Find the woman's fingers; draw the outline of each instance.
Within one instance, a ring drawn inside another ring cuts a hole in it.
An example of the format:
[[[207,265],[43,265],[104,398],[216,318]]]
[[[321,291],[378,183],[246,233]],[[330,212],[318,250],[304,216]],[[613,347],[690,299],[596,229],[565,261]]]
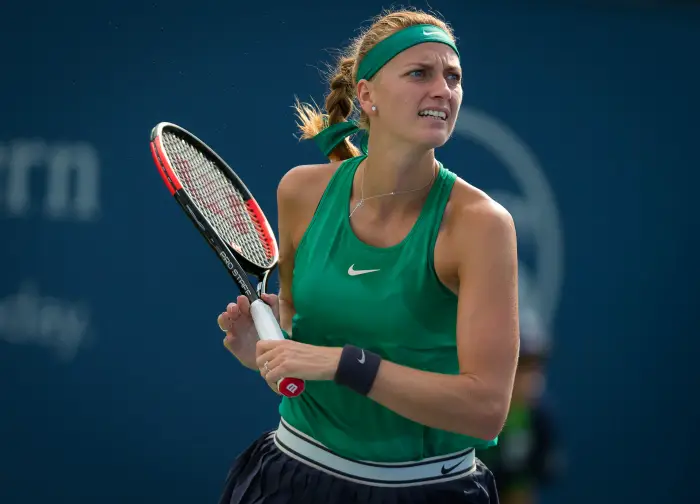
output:
[[[228,321],[228,316],[227,312],[222,312],[217,318],[217,323],[220,329],[221,330],[225,332],[227,331]]]
[[[237,297],[236,304],[237,310],[241,316],[248,317],[250,316],[250,302],[246,296],[240,295]]]
[[[262,295],[263,301],[271,307],[274,315],[277,320],[280,321],[279,306],[279,300],[278,296],[273,294],[266,293]]]

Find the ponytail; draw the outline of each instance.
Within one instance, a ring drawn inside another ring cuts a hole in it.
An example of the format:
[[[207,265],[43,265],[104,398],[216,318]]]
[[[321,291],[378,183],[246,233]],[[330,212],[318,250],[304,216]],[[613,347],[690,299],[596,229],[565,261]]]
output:
[[[311,139],[328,126],[347,121],[355,109],[354,103],[355,93],[354,77],[355,57],[340,57],[336,71],[330,80],[330,89],[325,102],[325,114],[318,106],[302,103],[297,99],[294,107],[298,121],[297,125],[301,134],[301,139]],[[339,161],[355,157],[361,154],[360,150],[346,137],[328,156],[331,161]]]

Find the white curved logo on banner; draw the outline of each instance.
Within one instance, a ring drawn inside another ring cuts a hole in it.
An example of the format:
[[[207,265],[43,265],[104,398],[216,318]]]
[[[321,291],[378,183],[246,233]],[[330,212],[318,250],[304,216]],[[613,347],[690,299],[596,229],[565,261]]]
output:
[[[545,327],[550,328],[559,303],[563,281],[563,236],[559,213],[552,190],[538,161],[528,146],[509,128],[495,118],[481,111],[466,106],[461,108],[455,128],[455,134],[472,141],[486,149],[506,168],[521,190],[521,194],[484,188],[488,193],[511,213],[515,221],[519,240],[531,240],[535,247],[535,267],[530,268],[521,261],[519,265],[521,309],[531,308],[538,312]]]

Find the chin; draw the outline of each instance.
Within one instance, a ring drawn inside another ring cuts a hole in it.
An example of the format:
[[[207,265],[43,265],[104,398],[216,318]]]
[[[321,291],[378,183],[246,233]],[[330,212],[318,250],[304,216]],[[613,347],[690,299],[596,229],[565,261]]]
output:
[[[441,132],[434,132],[433,134],[427,135],[421,135],[421,137],[416,139],[415,143],[419,145],[425,146],[426,150],[434,149],[441,147],[446,144],[449,139],[449,135],[445,133]]]
[[[441,147],[446,144],[450,137],[451,129],[449,123],[434,125],[428,128],[422,128],[418,131],[416,131],[415,138],[417,144],[424,145],[429,149]]]
[[[412,129],[408,131],[404,130],[399,138],[410,145],[412,149],[417,148],[423,149],[426,151],[440,147],[446,144],[450,137],[450,128],[443,126],[444,127],[420,128]]]

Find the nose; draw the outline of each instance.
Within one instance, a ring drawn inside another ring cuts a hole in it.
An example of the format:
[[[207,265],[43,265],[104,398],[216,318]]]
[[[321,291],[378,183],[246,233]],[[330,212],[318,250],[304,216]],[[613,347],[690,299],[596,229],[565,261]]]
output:
[[[432,98],[441,98],[446,100],[450,100],[451,93],[452,91],[448,83],[446,78],[442,75],[438,75],[434,80],[431,91]]]

